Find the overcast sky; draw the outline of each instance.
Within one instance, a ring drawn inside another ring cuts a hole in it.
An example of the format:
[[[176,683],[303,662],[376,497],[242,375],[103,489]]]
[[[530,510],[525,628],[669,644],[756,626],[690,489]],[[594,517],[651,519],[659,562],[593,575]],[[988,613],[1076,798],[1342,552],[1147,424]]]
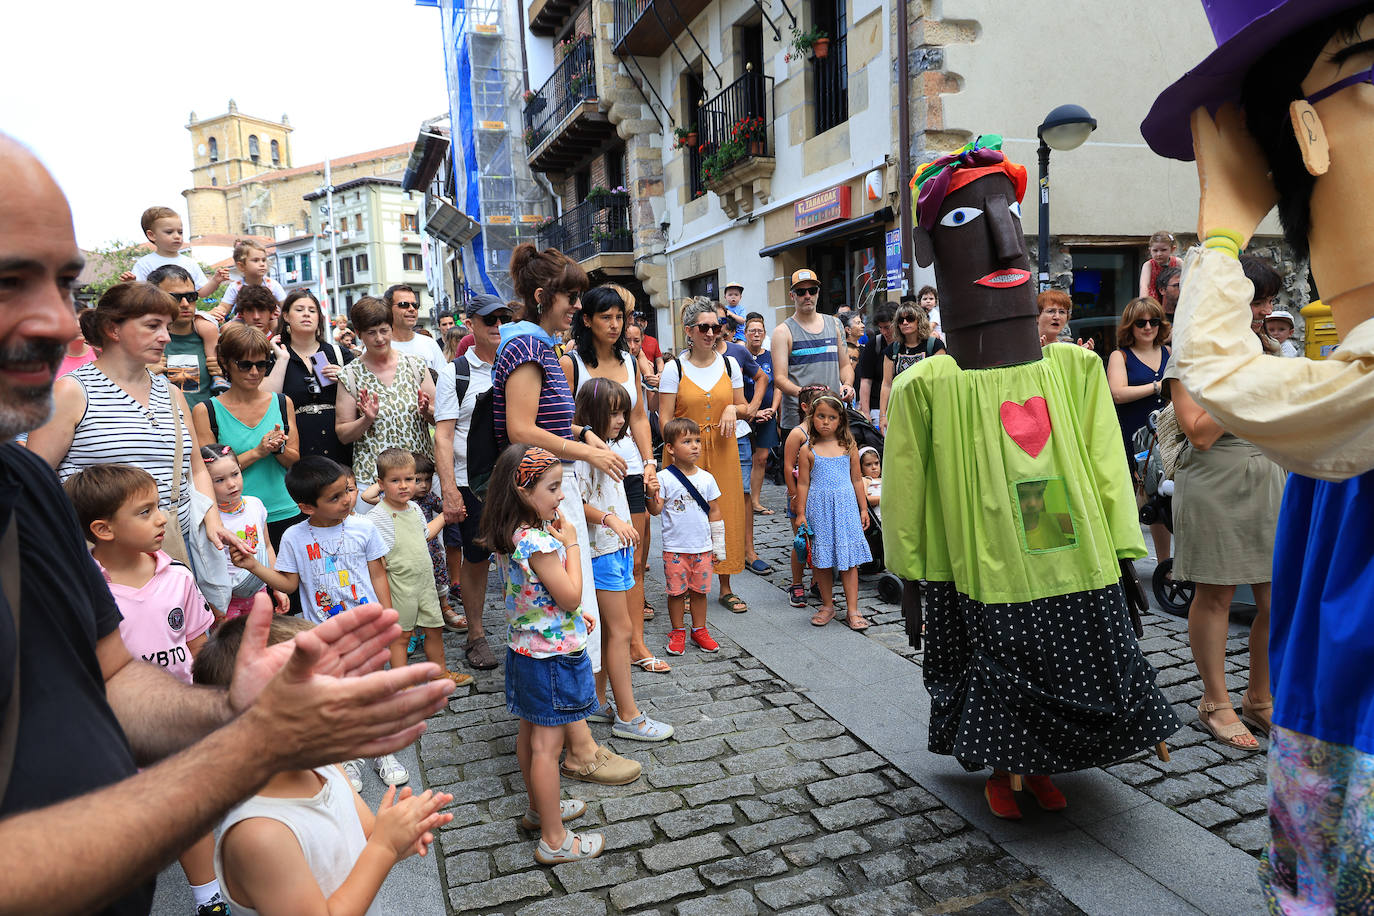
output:
[[[51,170],[71,201],[79,244],[88,248],[119,240],[142,240],[138,218],[147,205],[164,204],[186,215],[181,191],[189,185],[192,151],[186,126],[191,110],[202,119],[224,113],[232,96],[241,112],[275,120],[290,116],[293,166],[414,140],[421,121],[447,111],[438,10],[400,0],[282,0],[272,3],[225,4],[193,0],[132,4],[93,0],[24,0],[4,5],[5,50],[0,55],[0,128],[31,147]]]

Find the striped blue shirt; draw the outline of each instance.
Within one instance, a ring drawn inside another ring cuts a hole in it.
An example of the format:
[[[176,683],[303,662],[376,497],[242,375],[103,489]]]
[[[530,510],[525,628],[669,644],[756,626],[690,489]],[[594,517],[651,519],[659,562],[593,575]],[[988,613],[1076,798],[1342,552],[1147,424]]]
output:
[[[543,376],[536,415],[537,427],[561,437],[570,439],[574,405],[570,387],[553,348],[537,337],[526,335],[513,338],[503,343],[493,367],[493,411],[498,443],[503,446],[510,442],[506,428],[507,409],[505,391],[507,380],[511,373],[526,363],[535,362],[540,366]]]

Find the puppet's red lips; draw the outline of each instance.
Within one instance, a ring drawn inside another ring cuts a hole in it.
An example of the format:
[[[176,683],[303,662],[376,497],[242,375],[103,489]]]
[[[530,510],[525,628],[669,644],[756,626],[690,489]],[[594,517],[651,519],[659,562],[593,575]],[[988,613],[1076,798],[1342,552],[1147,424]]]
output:
[[[994,288],[1012,288],[1026,283],[1031,276],[1029,271],[1018,269],[1008,269],[991,273],[975,281],[976,284]]]

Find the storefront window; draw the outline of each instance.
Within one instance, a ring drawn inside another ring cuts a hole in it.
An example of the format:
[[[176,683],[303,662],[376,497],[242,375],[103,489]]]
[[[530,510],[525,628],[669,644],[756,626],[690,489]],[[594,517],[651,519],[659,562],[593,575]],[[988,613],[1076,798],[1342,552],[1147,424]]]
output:
[[[687,297],[704,296],[714,301],[719,301],[718,273],[713,272],[684,280],[685,293]]]
[[[834,314],[846,308],[862,311],[866,322],[871,322],[878,304],[885,301],[885,254],[882,232],[877,231],[807,248],[807,266],[816,271],[821,280],[822,292],[818,307],[823,313]]]
[[[1140,264],[1137,249],[1087,248],[1072,250],[1073,284],[1070,291],[1073,304],[1070,328],[1074,338],[1094,339],[1096,351],[1104,357],[1116,348],[1116,325],[1126,304],[1135,296]]]

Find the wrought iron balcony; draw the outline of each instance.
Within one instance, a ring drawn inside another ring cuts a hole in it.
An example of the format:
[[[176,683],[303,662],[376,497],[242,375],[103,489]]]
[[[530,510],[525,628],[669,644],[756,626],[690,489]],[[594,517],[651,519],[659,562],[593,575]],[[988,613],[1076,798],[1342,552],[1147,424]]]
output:
[[[538,171],[567,171],[614,134],[614,127],[597,106],[595,40],[585,35],[572,41],[548,81],[527,99],[523,112],[524,138],[531,168]]]
[[[563,215],[539,230],[540,247],[556,247],[578,262],[584,262],[601,255],[615,253],[631,253],[634,247],[628,195],[613,195],[591,198],[565,211]]]
[[[699,108],[700,150],[691,150],[692,186],[694,196],[698,189],[714,191],[721,199],[721,205],[732,218],[752,211],[754,203],[767,203],[774,163],[772,94],[773,79],[751,69]]]
[[[616,53],[640,56],[657,56],[670,47],[674,39],[687,30],[688,24],[708,6],[711,0],[614,0],[613,36],[612,41]]]

